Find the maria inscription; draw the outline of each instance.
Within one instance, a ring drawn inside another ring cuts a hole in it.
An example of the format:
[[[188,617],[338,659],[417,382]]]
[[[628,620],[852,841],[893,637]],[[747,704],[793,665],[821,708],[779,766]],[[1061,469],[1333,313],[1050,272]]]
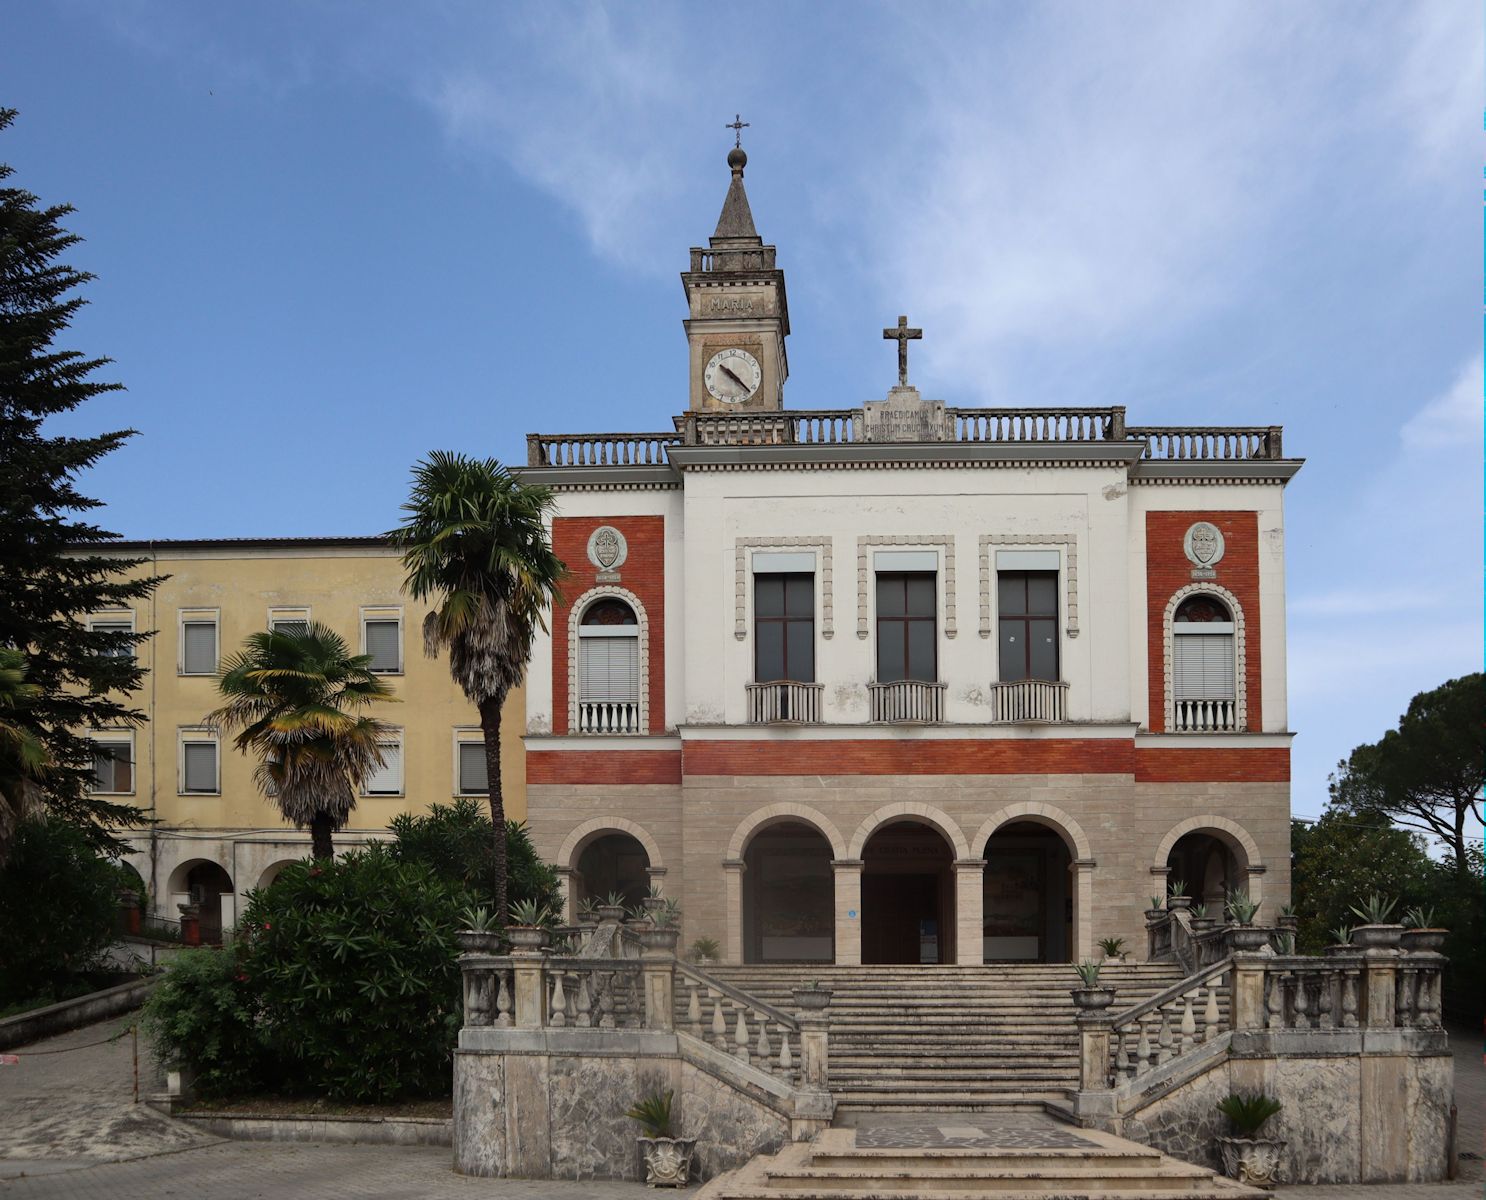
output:
[[[864,403],[863,440],[869,442],[916,442],[953,440],[952,424],[943,401],[924,401],[915,387],[899,386],[891,389],[886,400]]]

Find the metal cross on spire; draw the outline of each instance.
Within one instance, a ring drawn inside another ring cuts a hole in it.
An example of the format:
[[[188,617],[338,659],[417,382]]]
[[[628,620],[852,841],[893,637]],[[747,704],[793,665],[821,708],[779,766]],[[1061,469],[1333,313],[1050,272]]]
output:
[[[733,129],[735,133],[735,148],[741,148],[741,129],[750,127],[750,123],[741,122],[741,114],[735,114],[735,121],[732,123],[725,124],[725,128]]]
[[[898,341],[898,364],[899,386],[907,386],[908,376],[907,360],[908,352],[908,341],[922,339],[923,333],[922,328],[908,328],[906,316],[899,315],[897,326],[883,329],[883,339]]]

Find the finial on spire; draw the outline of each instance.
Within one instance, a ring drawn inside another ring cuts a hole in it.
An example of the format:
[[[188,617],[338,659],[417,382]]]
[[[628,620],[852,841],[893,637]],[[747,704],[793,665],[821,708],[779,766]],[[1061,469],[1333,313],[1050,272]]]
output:
[[[741,122],[741,114],[735,114],[735,121],[724,126],[735,131],[735,149],[741,149],[741,129],[750,127],[750,123]]]

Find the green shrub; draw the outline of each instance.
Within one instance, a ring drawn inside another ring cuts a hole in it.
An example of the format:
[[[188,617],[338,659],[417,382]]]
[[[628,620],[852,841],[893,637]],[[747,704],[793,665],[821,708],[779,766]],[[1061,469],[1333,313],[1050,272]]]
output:
[[[233,945],[220,950],[206,948],[187,950],[172,959],[168,970],[143,1007],[142,1023],[162,1063],[178,1060],[190,1065],[195,1072],[197,1088],[205,1095],[242,1094],[274,1086],[273,1060],[268,1049],[265,1026],[258,1013],[255,993],[239,963],[239,950]]]
[[[450,1090],[453,1048],[463,1012],[455,935],[471,896],[421,863],[402,861],[387,847],[376,845],[331,862],[301,863],[285,868],[269,888],[252,894],[238,931],[241,967],[255,994],[270,1049],[279,1061],[288,1088],[343,1101],[385,1102],[407,1095],[445,1095]]]
[[[100,856],[80,829],[47,816],[31,817],[17,825],[10,858],[0,872],[0,1008],[36,997],[71,994],[78,975],[96,968],[102,953],[114,941],[119,877],[114,861]]]
[[[447,881],[473,893],[480,902],[489,903],[494,851],[493,828],[488,812],[474,799],[461,798],[448,805],[434,803],[426,814],[401,814],[392,820],[392,855],[404,862],[422,863]],[[507,821],[508,904],[512,907],[526,899],[557,912],[562,902],[556,870],[538,857],[524,823]]]
[[[1231,1094],[1217,1104],[1217,1109],[1229,1119],[1240,1137],[1253,1138],[1267,1121],[1281,1111],[1282,1105],[1278,1100],[1261,1092],[1253,1094]]]

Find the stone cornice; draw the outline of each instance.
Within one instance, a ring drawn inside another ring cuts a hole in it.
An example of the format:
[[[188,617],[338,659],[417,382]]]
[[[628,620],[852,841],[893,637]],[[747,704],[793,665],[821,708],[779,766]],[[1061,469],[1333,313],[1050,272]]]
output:
[[[717,470],[939,468],[983,466],[1130,467],[1138,461],[1143,449],[1137,442],[1084,442],[1010,443],[964,442],[885,443],[854,442],[850,443],[736,446],[669,446],[667,452],[672,464],[681,470],[706,469]]]

